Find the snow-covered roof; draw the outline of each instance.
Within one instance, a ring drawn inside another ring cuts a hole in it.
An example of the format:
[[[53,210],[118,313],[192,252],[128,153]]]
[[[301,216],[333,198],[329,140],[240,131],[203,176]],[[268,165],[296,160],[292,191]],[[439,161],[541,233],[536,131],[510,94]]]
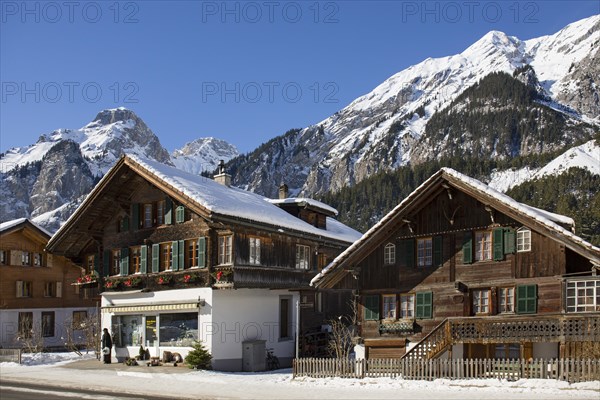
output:
[[[125,156],[159,179],[178,190],[209,211],[215,214],[234,217],[269,225],[282,229],[287,229],[347,242],[353,242],[362,236],[359,232],[329,217],[326,230],[315,227],[281,209],[262,196],[232,186],[228,187],[208,178],[191,174],[173,167],[168,166],[158,162],[132,155]]]
[[[559,224],[575,225],[573,219],[568,217],[543,210],[518,202],[510,197],[473,178],[467,176],[453,169],[445,167],[441,169],[424,182],[391,211],[386,215],[364,234],[361,239],[355,242],[335,258],[331,263],[312,279],[310,284],[314,286],[326,275],[338,266],[392,219],[419,196],[421,192],[439,178],[444,177],[456,180],[460,185],[465,186],[508,207],[517,213],[536,221],[548,229],[560,235],[569,241],[597,254],[600,261],[600,248],[593,245]]]
[[[326,204],[316,200],[308,198],[286,198],[284,199],[267,199],[270,203],[278,205],[281,204],[296,204],[300,206],[304,206],[307,205],[314,208],[320,209],[329,214],[337,216],[339,212],[334,208]]]
[[[126,155],[123,159],[124,163],[140,168],[147,174],[180,192],[184,195],[215,216],[222,216],[233,217],[264,225],[268,225],[282,232],[286,230],[323,237],[329,239],[351,243],[361,237],[361,233],[331,218],[327,218],[326,229],[320,229],[286,212],[268,201],[263,196],[231,186],[226,186],[206,177],[191,174],[170,166],[134,155]],[[93,198],[93,194],[102,187],[113,174],[111,173],[122,164],[118,162],[100,181],[92,191],[80,208]],[[57,232],[54,237],[59,236],[70,224],[79,212],[75,212]]]
[[[45,229],[39,225],[26,218],[18,218],[20,219],[16,219],[0,223],[0,233],[8,230],[22,224],[26,222],[28,222],[38,229],[43,233],[50,237],[53,235]]]

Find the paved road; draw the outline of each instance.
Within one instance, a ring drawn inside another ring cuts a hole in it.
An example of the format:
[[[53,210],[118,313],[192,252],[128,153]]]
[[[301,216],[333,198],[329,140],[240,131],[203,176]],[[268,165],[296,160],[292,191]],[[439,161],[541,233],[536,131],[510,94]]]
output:
[[[166,397],[147,396],[149,395],[140,396],[128,394],[122,394],[116,395],[110,392],[75,389],[66,389],[58,387],[39,384],[31,384],[19,382],[9,382],[2,380],[0,383],[0,399],[5,400],[28,400],[42,398],[45,400],[65,400],[82,399],[105,400],[130,400],[134,399],[147,400],[166,400]]]

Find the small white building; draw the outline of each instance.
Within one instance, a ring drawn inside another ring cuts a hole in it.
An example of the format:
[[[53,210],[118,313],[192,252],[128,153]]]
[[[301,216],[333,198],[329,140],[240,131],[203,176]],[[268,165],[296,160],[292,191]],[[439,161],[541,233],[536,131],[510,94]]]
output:
[[[254,370],[264,368],[265,349],[271,349],[283,366],[290,365],[296,351],[296,337],[305,329],[323,323],[326,315],[340,311],[340,302],[326,302],[327,291],[318,295],[309,286],[309,280],[355,240],[361,234],[335,220],[336,210],[322,203],[309,199],[288,199],[285,184],[280,190],[280,199],[273,200],[230,186],[230,176],[221,170],[214,180],[194,175],[151,161],[126,155],[112,168],[49,243],[48,248],[102,275],[102,326],[111,328],[115,345],[114,355],[119,360],[138,355],[141,345],[153,356],[162,358],[165,351],[186,355],[195,341],[200,339],[213,356],[213,368],[220,370]]]

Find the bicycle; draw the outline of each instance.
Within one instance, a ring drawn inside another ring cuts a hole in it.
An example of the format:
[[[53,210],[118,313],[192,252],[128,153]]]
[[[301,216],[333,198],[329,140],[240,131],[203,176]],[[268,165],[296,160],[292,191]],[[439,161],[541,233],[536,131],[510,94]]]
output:
[[[270,348],[266,350],[266,364],[267,370],[272,370],[279,369],[280,365],[278,357],[273,353],[273,348]]]

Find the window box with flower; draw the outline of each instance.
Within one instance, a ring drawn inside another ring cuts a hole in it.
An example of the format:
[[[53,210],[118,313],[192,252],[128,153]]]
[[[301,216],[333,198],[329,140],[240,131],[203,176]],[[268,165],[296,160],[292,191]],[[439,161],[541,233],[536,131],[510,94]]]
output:
[[[129,277],[122,281],[123,285],[127,288],[134,288],[139,286],[142,282],[141,278],[137,277]]]
[[[156,278],[156,283],[159,285],[167,285],[171,283],[172,277],[171,275],[161,275],[157,277]]]
[[[231,279],[232,271],[228,270],[220,270],[213,273],[211,273],[211,275],[214,281],[213,286],[216,287],[231,287],[233,286],[233,282]]]
[[[91,273],[83,275],[77,278],[75,282],[72,283],[72,285],[83,285],[96,283],[98,279],[98,274],[94,271],[91,272]]]

